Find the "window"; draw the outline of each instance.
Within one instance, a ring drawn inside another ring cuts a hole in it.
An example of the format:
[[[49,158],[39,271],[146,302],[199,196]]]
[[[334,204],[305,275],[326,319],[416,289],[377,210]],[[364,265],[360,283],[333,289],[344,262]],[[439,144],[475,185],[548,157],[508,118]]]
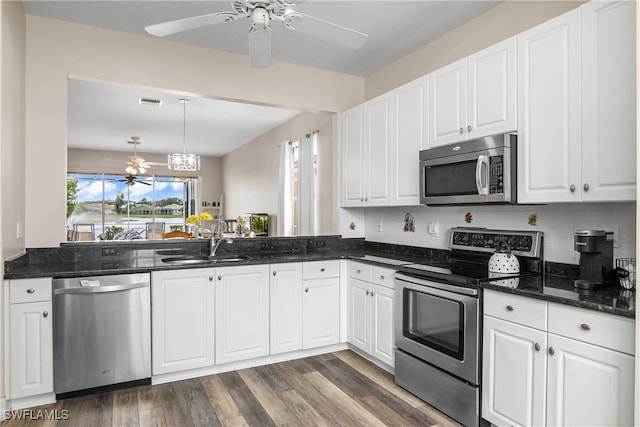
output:
[[[185,218],[195,211],[197,204],[195,199],[197,183],[197,178],[187,178],[140,176],[132,178],[128,176],[99,174],[68,174],[67,179],[67,230],[75,230],[78,224],[92,224],[96,238],[102,237],[110,240],[118,232],[126,233],[128,238],[152,238],[161,236],[161,231],[167,232],[176,229],[184,229]],[[147,230],[153,231],[152,235],[148,235]]]

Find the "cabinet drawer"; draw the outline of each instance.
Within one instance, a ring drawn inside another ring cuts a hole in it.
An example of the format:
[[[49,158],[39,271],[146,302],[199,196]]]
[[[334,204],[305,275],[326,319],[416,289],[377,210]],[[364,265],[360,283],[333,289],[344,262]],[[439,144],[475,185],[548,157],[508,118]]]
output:
[[[549,327],[548,332],[633,355],[634,354],[635,330],[634,320],[632,319],[586,309],[552,303],[549,303]]]
[[[9,284],[10,304],[21,303],[45,301],[50,301],[52,298],[52,278],[34,278],[32,279],[10,280]]]
[[[547,323],[547,303],[544,301],[516,295],[498,292],[489,290],[484,290],[484,314],[512,322],[546,331]]]
[[[303,262],[303,280],[312,279],[324,278],[339,277],[340,275],[339,260],[331,260],[329,261],[321,261]]]
[[[394,274],[395,270],[383,267],[373,266],[372,269],[372,282],[375,284],[386,287],[391,289],[395,289],[394,282]]]
[[[367,282],[371,282],[372,278],[372,265],[353,261],[350,261],[349,266],[349,277],[358,279]]]

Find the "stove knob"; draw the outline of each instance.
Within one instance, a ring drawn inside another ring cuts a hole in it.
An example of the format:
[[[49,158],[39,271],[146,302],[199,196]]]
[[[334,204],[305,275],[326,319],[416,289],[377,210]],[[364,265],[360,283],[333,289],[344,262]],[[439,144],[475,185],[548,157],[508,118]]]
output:
[[[511,237],[507,239],[507,244],[508,244],[511,249],[512,247],[512,249],[516,247],[516,241],[514,237]]]

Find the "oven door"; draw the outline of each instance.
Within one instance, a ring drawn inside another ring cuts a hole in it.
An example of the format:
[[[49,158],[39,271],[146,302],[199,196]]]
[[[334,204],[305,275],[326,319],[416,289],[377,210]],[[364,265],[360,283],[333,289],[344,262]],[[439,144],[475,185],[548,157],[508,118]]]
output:
[[[396,287],[395,303],[396,347],[406,352],[475,385],[479,384],[479,346],[480,323],[478,289],[463,287],[416,278],[399,273],[395,273]]]

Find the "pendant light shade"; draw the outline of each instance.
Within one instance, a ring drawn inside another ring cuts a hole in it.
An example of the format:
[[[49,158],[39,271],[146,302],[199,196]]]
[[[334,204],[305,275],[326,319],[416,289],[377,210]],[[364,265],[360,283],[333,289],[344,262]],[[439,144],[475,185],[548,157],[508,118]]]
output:
[[[199,155],[186,153],[186,104],[190,101],[186,99],[182,99],[178,100],[183,104],[183,153],[168,154],[168,167],[170,170],[185,171],[196,171],[200,169],[200,159]]]

